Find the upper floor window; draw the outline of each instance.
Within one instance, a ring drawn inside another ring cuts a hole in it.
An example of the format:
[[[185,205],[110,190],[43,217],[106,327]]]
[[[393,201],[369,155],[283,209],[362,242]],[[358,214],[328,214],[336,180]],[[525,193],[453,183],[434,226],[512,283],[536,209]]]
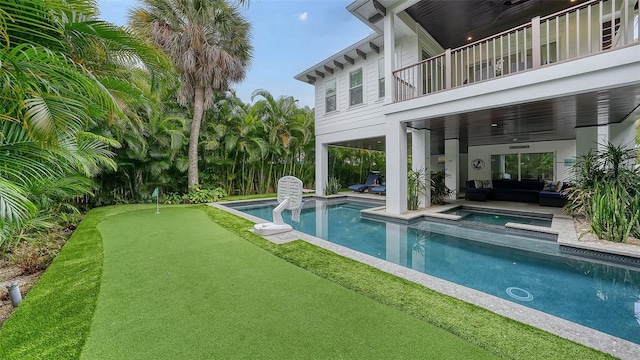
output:
[[[385,75],[384,62],[384,58],[380,58],[378,62],[378,94],[379,98],[383,98],[385,95]]]
[[[363,103],[363,76],[362,67],[360,69],[350,72],[349,77],[349,100],[350,98],[349,105],[351,106]]]
[[[336,110],[336,79],[332,79],[325,82],[325,112],[330,112]]]
[[[611,48],[616,45],[614,42],[619,32],[620,26],[620,17],[615,18],[613,22],[611,20],[603,22],[602,27],[602,50],[606,50]]]

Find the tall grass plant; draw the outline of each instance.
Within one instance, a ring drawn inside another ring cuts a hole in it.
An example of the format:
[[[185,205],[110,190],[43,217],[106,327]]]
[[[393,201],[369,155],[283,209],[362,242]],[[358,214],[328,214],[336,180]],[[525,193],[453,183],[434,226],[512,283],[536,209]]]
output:
[[[584,155],[577,158],[576,164],[572,167],[573,175],[573,181],[571,187],[564,192],[568,200],[565,210],[569,213],[584,215],[591,223],[590,231],[602,239],[618,242],[626,242],[629,236],[640,237],[640,226],[638,222],[640,215],[640,169],[636,166],[635,162],[639,149],[606,143],[605,150],[599,153],[591,151]]]

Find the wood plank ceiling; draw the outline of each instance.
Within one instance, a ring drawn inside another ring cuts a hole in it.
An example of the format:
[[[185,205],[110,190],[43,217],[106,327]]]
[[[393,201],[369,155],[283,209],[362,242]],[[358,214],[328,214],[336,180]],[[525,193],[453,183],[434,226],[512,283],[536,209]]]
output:
[[[445,48],[456,48],[477,40],[499,33],[526,23],[536,16],[546,16],[581,3],[587,0],[470,0],[459,1],[445,0],[422,0],[409,8],[405,11],[425,29]]]
[[[461,152],[466,153],[467,146],[476,146],[500,143],[505,144],[513,144],[525,142],[550,141],[576,139],[576,127],[600,125],[598,114],[607,113],[604,117],[614,123],[626,120],[640,118],[640,87],[635,85],[612,89],[566,96],[547,100],[521,104],[410,122],[407,127],[415,129],[429,129],[431,133],[431,154],[444,154],[444,139],[459,138]],[[333,145],[385,151],[385,139],[382,137],[337,143]]]

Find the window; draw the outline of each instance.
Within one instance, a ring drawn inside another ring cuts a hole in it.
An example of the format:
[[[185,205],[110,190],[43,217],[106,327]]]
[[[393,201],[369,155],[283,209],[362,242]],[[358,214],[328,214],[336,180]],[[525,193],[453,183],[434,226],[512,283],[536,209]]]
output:
[[[378,62],[378,94],[379,98],[383,98],[385,95],[385,75],[384,62],[384,58],[380,58]]]
[[[491,155],[491,165],[492,179],[533,180],[554,180],[554,152],[546,153],[531,153],[511,154]]]
[[[325,112],[330,112],[336,110],[336,81],[337,80],[334,79],[326,81],[325,86]]]
[[[359,69],[349,73],[349,100],[350,98],[349,105],[351,106],[363,103],[363,80],[362,69]]]
[[[613,24],[611,20],[603,22],[602,27],[602,50],[606,50],[611,48],[616,44],[613,44],[615,38],[619,31],[620,25],[620,18],[615,18]]]

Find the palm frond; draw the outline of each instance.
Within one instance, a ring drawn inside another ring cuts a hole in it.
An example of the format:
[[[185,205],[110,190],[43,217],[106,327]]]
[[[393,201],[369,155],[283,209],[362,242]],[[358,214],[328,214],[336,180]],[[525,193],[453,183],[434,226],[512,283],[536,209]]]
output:
[[[36,207],[27,197],[23,190],[11,182],[1,177],[0,178],[0,233],[6,224],[18,224],[36,211]]]

